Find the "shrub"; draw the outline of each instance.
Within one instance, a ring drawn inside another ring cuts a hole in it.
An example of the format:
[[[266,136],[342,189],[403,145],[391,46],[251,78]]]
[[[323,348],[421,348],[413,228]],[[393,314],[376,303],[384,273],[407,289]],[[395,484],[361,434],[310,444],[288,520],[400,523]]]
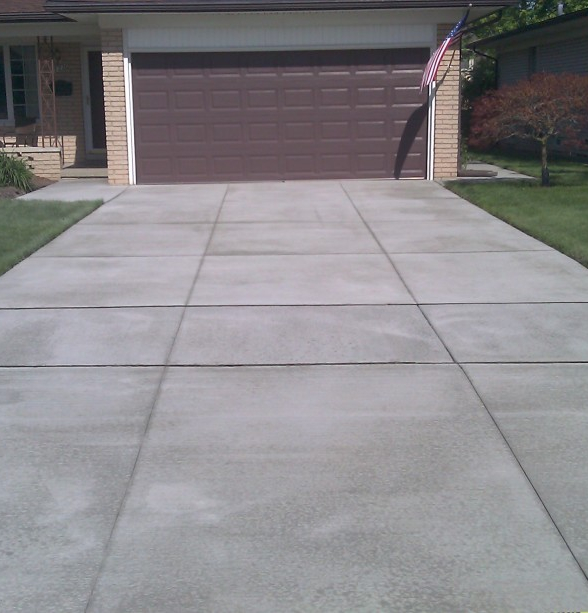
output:
[[[481,149],[499,141],[513,137],[528,139],[537,142],[541,149],[542,185],[549,186],[549,173],[547,159],[549,141],[556,137],[573,143],[578,140],[580,133],[588,127],[588,116],[586,104],[588,97],[588,77],[572,74],[557,74],[537,73],[527,80],[498,89],[478,98],[474,104],[470,134],[470,145]]]
[[[32,181],[33,175],[22,159],[5,154],[0,154],[0,186],[10,186],[26,192],[32,191]]]

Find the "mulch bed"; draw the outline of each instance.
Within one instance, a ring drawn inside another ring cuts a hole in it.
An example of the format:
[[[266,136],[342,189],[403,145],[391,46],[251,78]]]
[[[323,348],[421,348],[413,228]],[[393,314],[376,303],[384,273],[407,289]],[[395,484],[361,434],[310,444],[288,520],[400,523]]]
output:
[[[11,186],[0,186],[0,199],[12,199],[22,195],[26,192]],[[42,177],[34,176],[32,182],[33,187],[33,191],[40,189],[52,184],[56,182]]]

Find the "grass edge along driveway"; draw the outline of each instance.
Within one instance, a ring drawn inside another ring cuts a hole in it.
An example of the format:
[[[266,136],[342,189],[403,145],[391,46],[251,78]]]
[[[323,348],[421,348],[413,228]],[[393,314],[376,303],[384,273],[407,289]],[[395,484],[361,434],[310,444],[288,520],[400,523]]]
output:
[[[70,202],[0,199],[0,276],[96,209],[102,204],[102,200]]]
[[[479,182],[452,181],[444,183],[448,189],[500,219],[545,243],[588,267],[588,164],[572,162],[565,160],[552,160],[550,164],[552,186],[546,188],[534,183],[519,181],[499,182],[495,181]],[[540,177],[540,163],[538,159],[528,156],[513,156],[505,154],[483,154],[476,157],[484,161],[528,175]]]

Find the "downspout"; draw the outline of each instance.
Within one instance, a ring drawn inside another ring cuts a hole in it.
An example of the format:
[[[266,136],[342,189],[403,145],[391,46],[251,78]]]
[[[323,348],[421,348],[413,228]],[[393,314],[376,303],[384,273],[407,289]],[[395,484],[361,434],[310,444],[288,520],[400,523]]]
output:
[[[472,45],[471,49],[475,54],[484,57],[493,61],[494,63],[494,88],[497,89],[498,85],[498,81],[497,58],[491,56],[479,51]],[[503,15],[503,9],[500,9],[494,14],[493,19],[483,25],[494,25],[502,19]],[[468,28],[464,31],[462,36],[472,32],[478,27],[475,24],[481,20],[486,18],[488,16],[484,16],[473,21],[469,24]]]
[[[498,89],[498,76],[497,63],[498,59],[497,58],[484,53],[479,51],[474,47],[471,47],[471,51],[475,54],[488,59],[494,62],[494,89]]]

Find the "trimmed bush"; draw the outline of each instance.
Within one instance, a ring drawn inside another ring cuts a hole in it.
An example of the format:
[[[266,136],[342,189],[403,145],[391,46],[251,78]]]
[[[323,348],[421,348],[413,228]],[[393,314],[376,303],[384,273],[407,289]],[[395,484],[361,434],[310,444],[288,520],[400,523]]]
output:
[[[32,191],[32,183],[33,175],[22,159],[5,154],[0,154],[0,186],[11,186],[24,192],[28,192]]]

